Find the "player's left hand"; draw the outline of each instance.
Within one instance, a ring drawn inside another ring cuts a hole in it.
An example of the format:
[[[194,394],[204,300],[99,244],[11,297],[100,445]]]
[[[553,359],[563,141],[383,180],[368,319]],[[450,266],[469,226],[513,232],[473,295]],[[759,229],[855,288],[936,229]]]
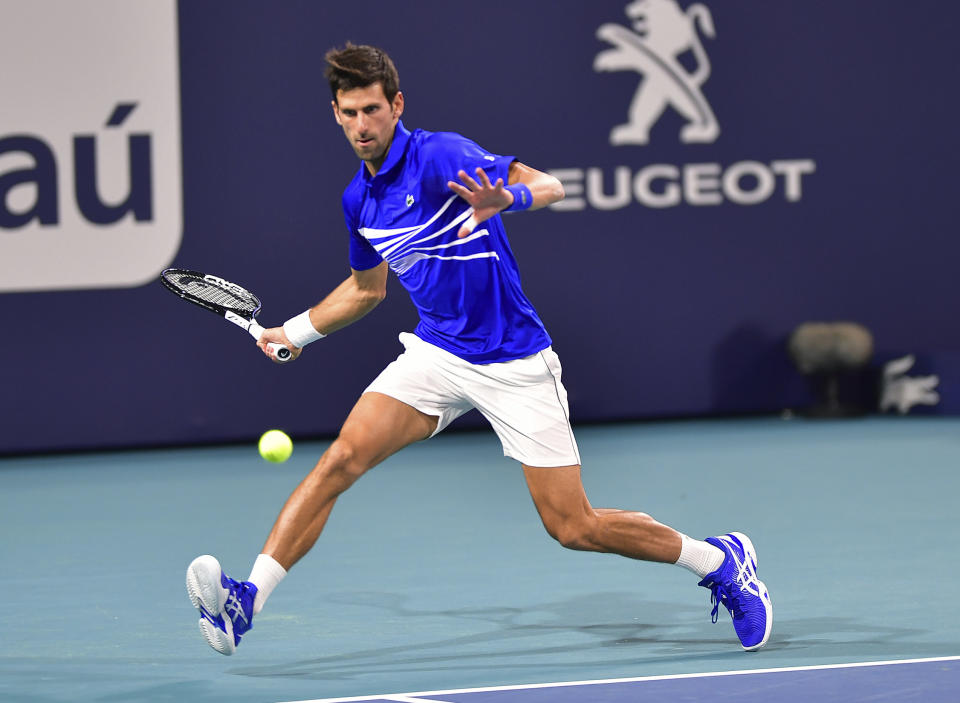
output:
[[[464,170],[460,170],[457,175],[464,185],[449,180],[447,186],[470,204],[474,210],[473,215],[461,226],[457,236],[463,238],[469,235],[477,225],[509,207],[513,202],[513,194],[504,189],[503,178],[498,178],[496,182],[492,184],[483,168],[477,167],[476,171],[479,181],[475,180]]]

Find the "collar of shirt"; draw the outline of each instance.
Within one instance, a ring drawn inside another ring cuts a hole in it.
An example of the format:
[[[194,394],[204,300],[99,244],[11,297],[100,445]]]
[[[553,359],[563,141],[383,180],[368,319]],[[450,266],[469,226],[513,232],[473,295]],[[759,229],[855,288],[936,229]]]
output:
[[[360,172],[364,182],[368,187],[372,185],[374,181],[390,171],[402,158],[405,152],[407,144],[410,138],[411,134],[405,127],[402,122],[398,120],[390,147],[389,148],[386,158],[375,176],[372,176],[367,168],[365,163],[361,163]]]

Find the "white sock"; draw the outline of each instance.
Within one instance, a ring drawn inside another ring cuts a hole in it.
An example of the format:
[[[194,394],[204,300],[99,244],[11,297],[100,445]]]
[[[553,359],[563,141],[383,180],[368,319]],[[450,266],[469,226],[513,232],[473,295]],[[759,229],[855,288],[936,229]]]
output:
[[[725,556],[724,551],[704,541],[691,539],[688,535],[681,534],[682,541],[681,554],[676,564],[685,568],[696,574],[702,579],[709,573],[716,570],[723,563]]]
[[[254,615],[258,614],[274,589],[286,575],[286,570],[275,560],[267,554],[260,554],[255,561],[248,580],[258,587],[253,606]]]

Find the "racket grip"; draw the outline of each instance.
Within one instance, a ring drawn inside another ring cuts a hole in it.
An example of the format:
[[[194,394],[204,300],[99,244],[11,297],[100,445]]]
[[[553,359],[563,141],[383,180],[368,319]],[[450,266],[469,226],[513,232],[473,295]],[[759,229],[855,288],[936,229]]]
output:
[[[273,343],[268,343],[267,347],[274,355],[278,362],[285,363],[291,359],[291,354],[290,350],[281,344]],[[248,331],[258,342],[265,329],[256,322],[252,322],[248,328]]]
[[[273,352],[278,361],[284,363],[290,360],[291,356],[290,350],[281,344],[273,343],[268,343],[267,348],[272,352]]]

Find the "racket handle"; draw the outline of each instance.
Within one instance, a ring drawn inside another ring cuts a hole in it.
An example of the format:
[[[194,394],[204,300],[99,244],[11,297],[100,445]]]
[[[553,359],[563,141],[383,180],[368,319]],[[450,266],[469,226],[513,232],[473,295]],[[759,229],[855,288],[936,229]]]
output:
[[[274,353],[278,361],[283,362],[289,361],[291,357],[291,353],[289,349],[280,344],[274,343],[268,343],[267,348]]]
[[[285,363],[291,359],[291,353],[289,349],[282,345],[277,343],[268,343],[267,347],[275,356],[278,362]],[[258,342],[265,329],[256,322],[252,322],[247,330]]]

